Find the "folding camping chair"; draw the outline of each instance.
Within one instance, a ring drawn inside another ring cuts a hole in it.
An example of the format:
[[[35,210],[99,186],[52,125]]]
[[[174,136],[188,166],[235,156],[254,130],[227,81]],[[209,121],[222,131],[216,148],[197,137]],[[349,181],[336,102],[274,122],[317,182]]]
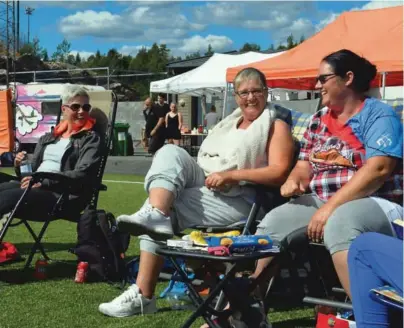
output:
[[[94,128],[103,138],[103,148],[101,152],[101,157],[100,164],[91,195],[82,209],[70,209],[64,204],[68,204],[71,188],[74,184],[74,181],[62,174],[55,173],[39,172],[33,173],[29,185],[13,209],[8,216],[0,232],[0,242],[2,241],[9,227],[12,227],[24,224],[34,240],[34,242],[24,268],[28,268],[37,250],[41,252],[42,256],[47,260],[49,259],[41,243],[43,237],[50,222],[60,219],[76,222],[80,219],[81,211],[85,207],[96,210],[100,191],[106,191],[107,187],[102,184],[103,175],[109,153],[112,140],[115,119],[117,110],[118,99],[114,92],[107,92],[107,96],[102,99],[97,99],[97,92],[89,92],[91,102],[103,110],[92,113],[91,111],[90,115],[98,115],[101,121],[103,117],[99,114],[103,112],[109,122],[97,122]],[[50,179],[59,181],[62,186],[64,191],[59,197],[50,213],[44,218],[38,218],[32,217],[25,213],[19,217],[18,210],[23,203],[26,196],[31,190],[33,185],[45,179]],[[38,236],[34,231],[28,221],[44,222]],[[104,105],[107,99],[108,106]],[[111,112],[111,104],[113,104]],[[93,103],[93,98],[96,99]]]

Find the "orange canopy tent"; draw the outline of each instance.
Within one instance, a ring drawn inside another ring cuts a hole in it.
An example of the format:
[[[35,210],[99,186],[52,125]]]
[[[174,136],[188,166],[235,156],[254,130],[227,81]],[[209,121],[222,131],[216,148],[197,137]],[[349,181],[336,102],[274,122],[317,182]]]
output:
[[[398,6],[383,9],[360,11],[345,12],[319,32],[299,45],[276,57],[253,63],[249,65],[239,66],[227,69],[226,80],[231,83],[239,71],[246,67],[254,67],[260,70],[265,74],[268,86],[272,88],[281,88],[307,90],[313,90],[316,82],[315,78],[318,73],[318,68],[322,58],[331,53],[343,49],[348,49],[366,58],[377,66],[378,74],[372,84],[373,87],[382,86],[385,78],[385,86],[392,86],[403,85],[403,6]]]
[[[11,89],[0,91],[0,155],[5,152],[12,151],[14,138],[13,137],[13,118],[12,113],[13,113],[11,101],[12,95]]]

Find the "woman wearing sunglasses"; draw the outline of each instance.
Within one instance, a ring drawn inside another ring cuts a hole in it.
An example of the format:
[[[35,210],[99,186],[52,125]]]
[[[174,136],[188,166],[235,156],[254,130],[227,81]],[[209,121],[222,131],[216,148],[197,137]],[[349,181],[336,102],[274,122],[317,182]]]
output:
[[[10,176],[11,182],[0,183],[0,217],[12,210],[31,180],[30,172],[47,172],[60,173],[74,179],[77,183],[72,190],[72,194],[78,196],[72,198],[78,205],[86,203],[87,199],[92,193],[91,187],[96,176],[100,160],[101,140],[99,135],[92,130],[95,122],[89,115],[91,108],[87,91],[82,87],[74,85],[67,85],[62,95],[62,106],[63,120],[50,132],[41,137],[37,145],[31,162],[26,165],[22,163],[27,161],[25,152],[21,152],[16,155],[14,162],[17,178]],[[47,215],[54,205],[61,190],[56,181],[46,179],[41,183],[34,184],[32,189],[27,195],[23,213],[29,213],[30,209],[36,208],[32,213],[39,218]],[[31,168],[26,171],[26,167]]]
[[[324,108],[313,115],[303,138],[298,162],[281,188],[282,195],[286,197],[295,197],[290,202],[271,211],[258,226],[257,234],[268,234],[275,240],[283,241],[286,247],[290,245],[288,236],[301,231],[300,235],[316,242],[323,241],[331,254],[339,279],[348,295],[350,291],[347,257],[350,244],[360,234],[371,231],[389,235],[395,235],[390,221],[402,217],[403,183],[402,167],[403,147],[403,134],[400,119],[391,107],[377,99],[365,97],[376,74],[376,67],[367,60],[348,50],[340,50],[325,57],[320,64],[316,87],[321,93]],[[258,265],[256,275],[269,263],[263,260]]]

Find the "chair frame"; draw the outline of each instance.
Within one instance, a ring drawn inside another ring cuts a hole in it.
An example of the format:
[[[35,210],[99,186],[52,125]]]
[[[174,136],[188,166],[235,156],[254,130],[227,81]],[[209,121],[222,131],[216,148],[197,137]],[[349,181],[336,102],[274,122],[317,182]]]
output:
[[[29,267],[36,252],[40,251],[45,260],[50,260],[43,247],[41,241],[51,221],[59,219],[58,214],[63,216],[63,204],[69,199],[71,186],[74,184],[74,180],[58,173],[34,172],[27,188],[13,209],[8,216],[0,232],[0,244],[4,238],[9,227],[12,227],[24,224],[34,240],[34,243],[25,264],[24,269]],[[40,220],[43,224],[38,234],[35,233],[28,221],[37,221],[26,218],[16,218],[16,214],[19,208],[23,203],[25,198],[32,188],[35,183],[43,181],[45,179],[50,179],[59,181],[62,185],[65,191],[60,195],[52,209],[45,220]],[[118,99],[115,93],[111,92],[112,98],[111,100],[113,105],[109,120],[108,128],[105,134],[104,144],[95,184],[92,193],[91,197],[85,207],[91,209],[97,209],[98,201],[100,191],[106,191],[107,187],[101,183],[104,173],[107,160],[109,155],[113,134],[114,125],[116,118]],[[72,218],[66,218],[76,222],[81,213],[77,213],[77,217]],[[20,221],[12,222],[16,219]],[[61,118],[59,114],[58,120]]]

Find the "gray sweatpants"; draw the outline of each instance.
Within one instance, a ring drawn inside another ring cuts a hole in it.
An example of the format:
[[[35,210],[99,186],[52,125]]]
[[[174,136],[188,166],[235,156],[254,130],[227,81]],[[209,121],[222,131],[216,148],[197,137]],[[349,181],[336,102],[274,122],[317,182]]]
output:
[[[392,226],[385,213],[375,200],[371,198],[364,198],[345,203],[336,209],[327,221],[324,232],[324,243],[331,255],[339,251],[347,250],[354,239],[359,235],[365,232],[378,232],[386,235],[393,236],[394,234]],[[304,195],[274,209],[266,215],[259,225],[256,234],[268,234],[272,239],[283,243],[287,245],[290,241],[288,237],[300,230],[302,234],[307,232],[303,228],[307,227],[313,214],[325,203],[315,195]]]
[[[145,189],[147,193],[154,188],[163,188],[172,192],[175,196],[175,200],[173,206],[173,210],[170,215],[174,229],[180,231],[195,225],[228,225],[239,221],[247,217],[251,209],[254,192],[251,188],[245,187],[241,187],[241,195],[233,197],[227,196],[221,193],[212,191],[205,187],[205,175],[203,171],[192,157],[183,149],[174,145],[165,145],[156,153],[151,166],[145,178]],[[140,242],[140,249],[154,254],[159,243],[152,240],[148,237],[142,235]]]

